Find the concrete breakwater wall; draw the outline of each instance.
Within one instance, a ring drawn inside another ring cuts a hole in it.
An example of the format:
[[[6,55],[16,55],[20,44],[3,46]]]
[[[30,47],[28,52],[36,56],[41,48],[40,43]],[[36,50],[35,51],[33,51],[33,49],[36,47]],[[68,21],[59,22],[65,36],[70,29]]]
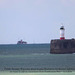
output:
[[[75,53],[75,39],[67,39],[63,40],[58,39],[54,40],[51,40],[50,49],[50,53],[55,54],[68,54]]]

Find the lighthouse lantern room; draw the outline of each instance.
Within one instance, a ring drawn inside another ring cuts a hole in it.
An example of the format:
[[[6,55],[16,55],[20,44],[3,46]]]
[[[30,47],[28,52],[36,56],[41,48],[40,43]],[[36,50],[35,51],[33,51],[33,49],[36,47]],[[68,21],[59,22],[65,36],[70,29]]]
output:
[[[60,27],[60,40],[64,40],[65,38],[65,34],[64,36],[65,29],[63,25]]]

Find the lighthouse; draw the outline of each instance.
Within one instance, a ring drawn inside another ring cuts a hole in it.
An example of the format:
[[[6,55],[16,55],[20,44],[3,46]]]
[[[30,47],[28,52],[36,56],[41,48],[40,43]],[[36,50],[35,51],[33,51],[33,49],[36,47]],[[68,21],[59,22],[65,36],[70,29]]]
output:
[[[63,25],[60,27],[60,39],[55,39],[53,40],[52,38],[50,45],[50,53],[53,54],[70,54],[75,53],[75,39],[65,39],[65,34],[64,36],[65,32],[65,29]]]
[[[65,29],[63,25],[60,27],[60,40],[64,40],[65,38],[65,34],[64,36],[65,30]]]

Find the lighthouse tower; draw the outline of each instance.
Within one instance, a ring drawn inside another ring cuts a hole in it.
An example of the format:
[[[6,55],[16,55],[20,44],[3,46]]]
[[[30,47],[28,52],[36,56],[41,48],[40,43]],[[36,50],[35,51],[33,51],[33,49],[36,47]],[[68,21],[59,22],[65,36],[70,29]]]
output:
[[[63,24],[60,28],[60,40],[64,40],[65,38],[64,34],[65,30]]]

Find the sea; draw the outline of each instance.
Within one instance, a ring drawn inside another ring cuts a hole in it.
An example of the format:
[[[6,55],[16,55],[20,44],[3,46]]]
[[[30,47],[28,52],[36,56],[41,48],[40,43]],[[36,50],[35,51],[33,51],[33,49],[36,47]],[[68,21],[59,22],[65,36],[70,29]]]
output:
[[[69,74],[70,75],[75,75],[75,54],[50,54],[50,44],[48,43],[46,44],[6,44],[0,45],[0,75],[51,75],[49,74],[53,75],[51,74],[56,75],[65,75],[63,74],[67,75]]]

